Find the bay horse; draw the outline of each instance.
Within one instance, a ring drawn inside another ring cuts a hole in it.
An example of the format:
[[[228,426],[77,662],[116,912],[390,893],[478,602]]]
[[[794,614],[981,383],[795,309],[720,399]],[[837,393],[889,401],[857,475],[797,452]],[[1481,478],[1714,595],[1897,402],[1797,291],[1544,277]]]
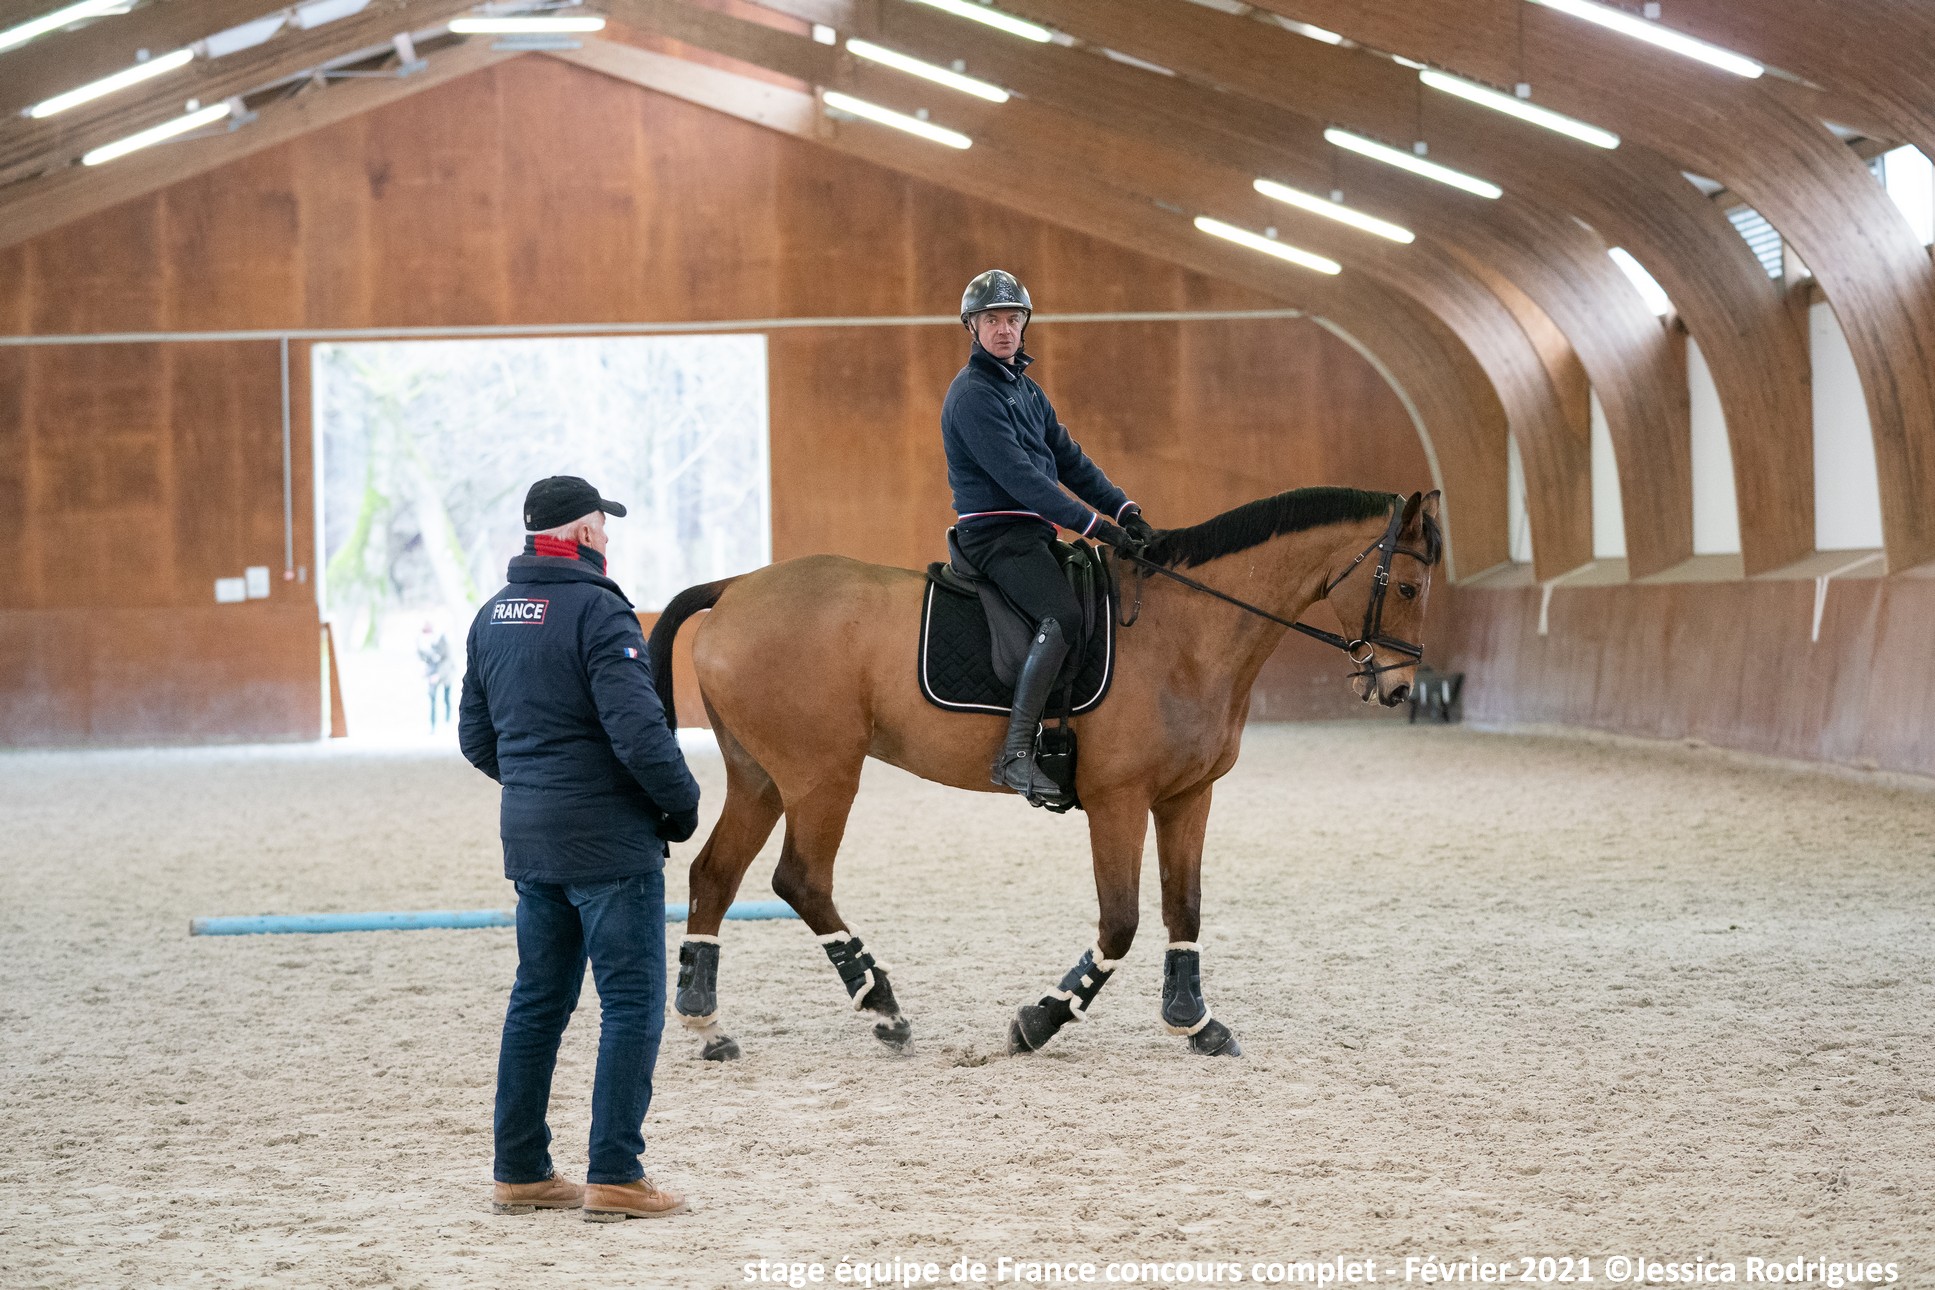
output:
[[[1099,912],[1097,941],[1039,1002],[1020,1007],[1009,1029],[1011,1052],[1037,1051],[1066,1023],[1082,1020],[1137,933],[1139,880],[1148,821],[1155,818],[1167,950],[1160,1018],[1198,1054],[1240,1056],[1238,1038],[1209,1011],[1200,983],[1200,866],[1213,784],[1235,764],[1254,679],[1290,625],[1342,647],[1356,666],[1348,681],[1363,700],[1395,706],[1406,698],[1418,660],[1430,576],[1442,549],[1438,493],[1404,495],[1307,487],[1249,503],[1192,527],[1163,531],[1140,552],[1114,560],[1127,601],[1132,584],[1137,611],[1118,632],[1114,680],[1106,702],[1074,722],[1081,749],[1075,787],[1088,820]],[[681,947],[676,1008],[712,1060],[740,1055],[718,1017],[717,986],[720,924],[749,866],[783,814],[787,830],[771,885],[821,941],[857,1011],[872,1014],[876,1038],[895,1051],[906,1051],[913,1033],[881,964],[852,932],[832,899],[835,860],[865,759],[871,756],[943,785],[983,792],[1009,792],[989,782],[989,768],[1005,728],[1005,716],[947,712],[928,704],[917,686],[915,652],[925,575],[834,556],[810,556],[685,590],[671,600],[650,635],[649,656],[668,719],[675,725],[671,646],[682,623],[704,610],[692,647],[702,696],[725,763],[728,787],[722,815],[690,867],[688,935]],[[1360,630],[1342,637],[1295,622],[1320,598]]]

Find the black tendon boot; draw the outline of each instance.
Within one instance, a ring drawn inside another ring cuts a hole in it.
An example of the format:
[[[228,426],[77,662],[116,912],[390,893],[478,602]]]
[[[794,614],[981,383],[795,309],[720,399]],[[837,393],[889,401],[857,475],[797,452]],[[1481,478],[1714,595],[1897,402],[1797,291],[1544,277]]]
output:
[[[1010,1029],[1009,1052],[1016,1054],[1039,1050],[1065,1025],[1072,1021],[1083,1021],[1097,996],[1121,961],[1103,958],[1098,945],[1086,951],[1055,987],[1037,1003],[1020,1007]]]
[[[1241,1056],[1241,1047],[1232,1031],[1211,1016],[1202,991],[1199,946],[1192,942],[1171,943],[1165,954],[1161,1019],[1171,1033],[1188,1037],[1191,1050],[1204,1055]]]
[[[1046,618],[1040,622],[1018,676],[1008,732],[993,767],[990,781],[1023,794],[1033,805],[1060,797],[1063,790],[1037,767],[1034,755],[1036,736],[1045,707],[1069,648],[1058,619]]]
[[[857,937],[844,930],[818,938],[848,993],[856,1011],[871,1011],[882,1019],[873,1026],[874,1036],[892,1051],[905,1053],[911,1046],[911,1023],[901,1014],[888,977],[888,966],[876,960]]]
[[[699,1035],[702,1041],[701,1058],[720,1062],[740,1057],[738,1044],[721,1029],[718,1019],[717,980],[720,945],[717,936],[689,936],[680,946],[675,1008],[684,1024]]]

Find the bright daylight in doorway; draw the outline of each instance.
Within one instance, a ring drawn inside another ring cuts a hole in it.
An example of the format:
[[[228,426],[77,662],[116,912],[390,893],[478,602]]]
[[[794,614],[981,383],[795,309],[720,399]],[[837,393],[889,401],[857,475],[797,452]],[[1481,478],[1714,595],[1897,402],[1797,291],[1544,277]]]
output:
[[[524,543],[519,504],[531,479],[559,473],[586,476],[631,509],[613,527],[610,573],[640,610],[655,610],[681,588],[759,567],[771,559],[766,344],[762,334],[365,342],[318,345],[312,353],[323,609],[334,636],[351,738],[387,742],[448,741],[443,682],[453,713],[462,672],[464,634],[475,607],[501,585],[505,563]]]

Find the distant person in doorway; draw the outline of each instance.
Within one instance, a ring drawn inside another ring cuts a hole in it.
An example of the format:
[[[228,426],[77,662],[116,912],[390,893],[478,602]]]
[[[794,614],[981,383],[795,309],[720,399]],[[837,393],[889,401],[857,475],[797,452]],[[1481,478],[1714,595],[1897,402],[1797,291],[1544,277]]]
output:
[[[443,721],[447,727],[451,720],[451,691],[457,680],[456,665],[447,635],[431,621],[425,621],[417,642],[416,653],[424,669],[424,677],[428,693],[430,728],[433,733],[437,729],[439,701],[441,699]]]
[[[662,1030],[666,995],[664,868],[669,843],[687,840],[697,828],[699,794],[656,693],[639,624],[619,586],[605,575],[606,515],[623,517],[627,511],[578,477],[560,476],[534,483],[525,500],[526,551],[509,562],[508,585],[481,608],[470,629],[460,711],[459,746],[474,766],[502,784],[501,825],[505,876],[516,883],[518,966],[502,1033],[495,1108],[494,1208],[501,1213],[583,1206],[587,1220],[662,1217],[684,1209],[684,1198],[644,1176],[642,1132]],[[587,1184],[581,1187],[557,1175],[549,1150],[548,1101],[560,1040],[578,1000],[588,958],[601,1003],[601,1029],[592,1103]]]
[[[1080,608],[1051,549],[1059,527],[1116,546],[1138,546],[1156,534],[1139,509],[1087,456],[1058,419],[1045,393],[1025,372],[1033,360],[1021,347],[1033,307],[1028,292],[1011,273],[993,268],[972,279],[963,294],[960,317],[971,338],[969,361],[951,383],[942,410],[942,429],[957,523],[957,539],[964,554],[1036,623],[1037,630],[1018,675],[1008,731],[991,771],[992,780],[1036,801],[1059,796],[1061,790],[1035,763],[1035,740],[1047,700],[1069,648],[1068,634],[1080,620]]]

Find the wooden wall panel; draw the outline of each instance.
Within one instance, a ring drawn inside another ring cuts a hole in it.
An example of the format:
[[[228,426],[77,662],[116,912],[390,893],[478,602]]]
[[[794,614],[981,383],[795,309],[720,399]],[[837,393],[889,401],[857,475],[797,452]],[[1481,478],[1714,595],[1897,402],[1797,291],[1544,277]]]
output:
[[[1429,648],[1435,666],[1466,672],[1466,719],[1491,724],[1542,723],[1577,725],[1654,738],[1691,738],[1754,752],[1928,775],[1935,774],[1935,689],[1928,684],[1927,660],[1935,655],[1935,578],[1898,578],[1831,582],[1818,643],[1810,640],[1815,585],[1810,580],[1553,589],[1547,636],[1538,635],[1540,592],[1451,589],[1434,601]]]
[[[34,330],[101,331],[162,327],[386,326],[952,312],[967,277],[995,263],[1022,274],[1044,310],[1274,307],[1272,298],[552,60],[519,59],[252,155],[2,253],[23,270],[15,308]],[[0,350],[0,447],[26,445],[0,473],[28,498],[19,534],[60,533],[60,508],[80,503],[83,523],[30,558],[30,578],[8,579],[0,604],[0,743],[150,742],[313,737],[319,725],[318,641],[310,582],[276,582],[269,602],[216,607],[211,582],[254,563],[283,568],[278,348],[272,341]],[[1275,489],[1326,481],[1399,489],[1428,487],[1430,472],[1405,409],[1376,371],[1345,342],[1309,322],[1039,326],[1030,337],[1044,383],[1074,431],[1162,523],[1185,523]],[[769,334],[775,554],[835,551],[912,566],[937,557],[950,511],[938,431],[940,400],[965,354],[965,336],[953,326],[780,330]],[[313,571],[307,345],[293,345],[295,563]],[[1265,689],[1268,715],[1308,711],[1317,682],[1345,696],[1334,659],[1274,666]]]

